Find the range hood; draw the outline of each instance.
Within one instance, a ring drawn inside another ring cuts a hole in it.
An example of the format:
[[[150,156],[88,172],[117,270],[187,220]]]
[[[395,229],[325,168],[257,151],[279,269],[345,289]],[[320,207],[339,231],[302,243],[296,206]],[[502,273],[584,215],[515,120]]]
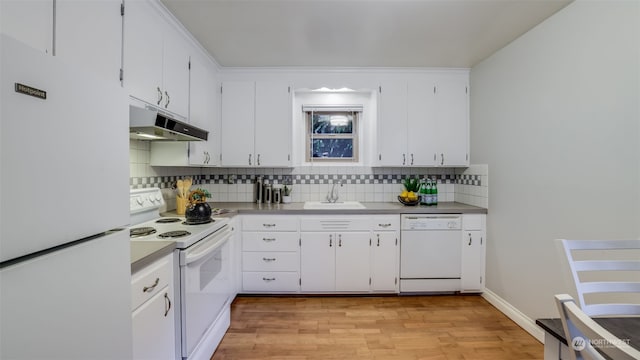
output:
[[[169,114],[163,113],[156,109],[146,108],[130,105],[130,139],[165,141],[206,141],[208,138],[208,131],[193,126],[181,121],[172,118]]]

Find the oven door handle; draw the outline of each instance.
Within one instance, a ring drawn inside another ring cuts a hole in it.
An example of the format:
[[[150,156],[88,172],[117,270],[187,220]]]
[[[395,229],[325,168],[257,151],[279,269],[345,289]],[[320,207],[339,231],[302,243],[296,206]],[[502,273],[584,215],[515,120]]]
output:
[[[225,228],[215,233],[210,235],[204,239],[198,244],[194,247],[187,250],[183,265],[188,265],[201,259],[207,256],[213,252],[217,249],[225,244],[230,237],[231,231],[227,226]]]

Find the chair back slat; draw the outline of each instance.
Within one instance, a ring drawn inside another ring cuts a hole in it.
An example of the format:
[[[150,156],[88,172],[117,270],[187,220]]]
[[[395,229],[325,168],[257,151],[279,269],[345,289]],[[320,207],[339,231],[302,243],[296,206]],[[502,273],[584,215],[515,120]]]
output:
[[[640,295],[640,240],[572,240],[560,239],[571,273],[578,294],[577,298],[581,308],[590,316],[640,315],[640,302],[636,303],[635,299],[629,303],[628,299],[621,294],[627,293],[629,297],[636,293]],[[590,296],[586,298],[584,294],[610,294],[604,297],[598,296]],[[619,297],[618,301],[610,300]],[[610,295],[615,293],[616,297]]]
[[[640,351],[631,347],[625,339],[620,339],[605,329],[591,318],[577,306],[572,297],[566,294],[555,295],[556,302],[569,348],[569,355],[572,360],[586,359],[601,360],[606,359],[605,355],[609,358],[619,360],[636,360],[640,359]]]

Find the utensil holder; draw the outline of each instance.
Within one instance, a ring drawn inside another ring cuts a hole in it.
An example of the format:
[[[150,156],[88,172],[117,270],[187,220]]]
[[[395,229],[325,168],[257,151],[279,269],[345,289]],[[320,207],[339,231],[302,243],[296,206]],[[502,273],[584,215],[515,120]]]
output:
[[[180,197],[176,197],[176,213],[179,215],[184,215],[186,210],[186,207],[188,202],[186,198]]]

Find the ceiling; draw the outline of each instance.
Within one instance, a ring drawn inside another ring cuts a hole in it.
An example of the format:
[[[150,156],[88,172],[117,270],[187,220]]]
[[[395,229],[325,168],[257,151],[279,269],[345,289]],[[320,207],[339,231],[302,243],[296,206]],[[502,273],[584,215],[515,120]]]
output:
[[[571,0],[292,0],[160,0],[169,9],[223,67],[237,67],[451,67],[470,68],[529,30],[568,4]]]

